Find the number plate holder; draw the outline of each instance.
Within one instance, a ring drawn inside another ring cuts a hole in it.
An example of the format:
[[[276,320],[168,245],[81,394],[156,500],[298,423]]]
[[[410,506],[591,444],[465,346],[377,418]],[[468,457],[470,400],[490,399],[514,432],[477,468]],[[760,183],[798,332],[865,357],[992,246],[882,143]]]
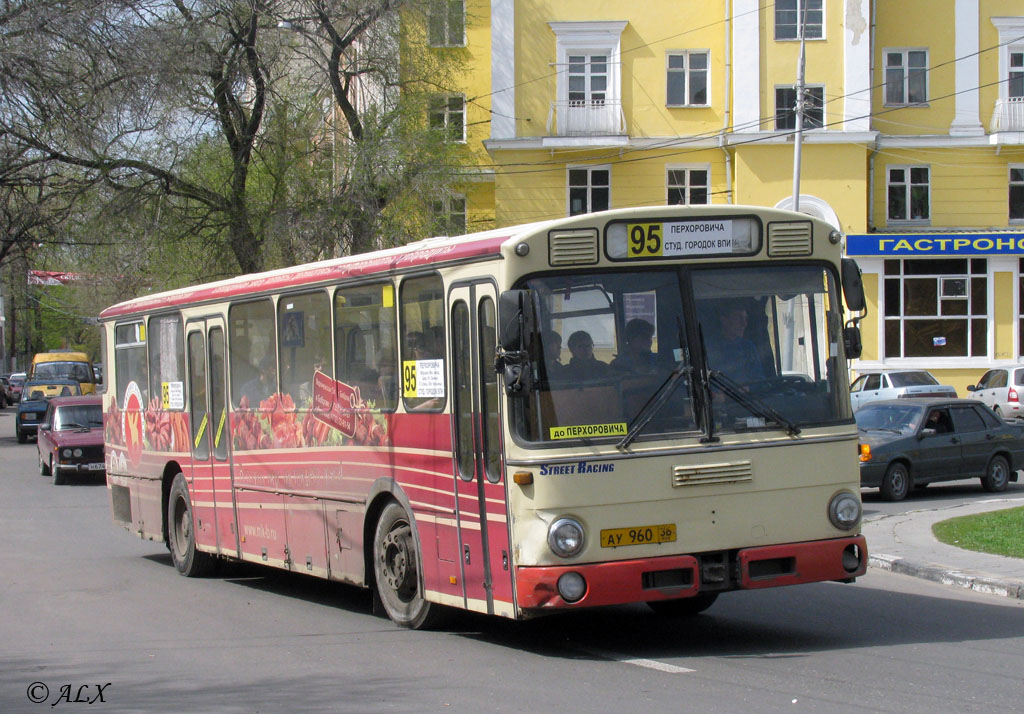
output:
[[[601,547],[620,547],[636,545],[657,544],[676,541],[676,524],[658,524],[624,528],[604,529],[600,531]]]

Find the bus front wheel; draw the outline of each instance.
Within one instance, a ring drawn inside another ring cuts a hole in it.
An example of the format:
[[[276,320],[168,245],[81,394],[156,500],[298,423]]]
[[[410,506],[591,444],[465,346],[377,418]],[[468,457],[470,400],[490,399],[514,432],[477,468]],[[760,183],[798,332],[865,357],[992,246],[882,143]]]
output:
[[[395,502],[391,502],[382,511],[376,526],[373,544],[374,572],[377,591],[387,616],[399,626],[414,629],[428,627],[436,621],[439,607],[425,600],[421,589],[419,573],[419,559],[409,517],[403,507]]]
[[[185,476],[179,472],[174,477],[169,495],[167,517],[168,545],[174,565],[179,572],[187,577],[195,577],[205,575],[211,571],[214,563],[213,557],[196,549],[193,514]]]

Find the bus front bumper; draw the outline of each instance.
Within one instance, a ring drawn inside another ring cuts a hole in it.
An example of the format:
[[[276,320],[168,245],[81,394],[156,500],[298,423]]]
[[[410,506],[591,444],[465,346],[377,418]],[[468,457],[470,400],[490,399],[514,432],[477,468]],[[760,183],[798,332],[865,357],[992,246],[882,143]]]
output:
[[[864,535],[845,538],[775,545],[692,555],[669,556],[568,566],[517,567],[516,582],[519,607],[527,610],[590,607],[690,597],[699,593],[774,587],[826,581],[850,581],[866,573],[867,551]],[[558,580],[567,573],[577,573],[587,584],[583,597],[568,603],[559,593]]]

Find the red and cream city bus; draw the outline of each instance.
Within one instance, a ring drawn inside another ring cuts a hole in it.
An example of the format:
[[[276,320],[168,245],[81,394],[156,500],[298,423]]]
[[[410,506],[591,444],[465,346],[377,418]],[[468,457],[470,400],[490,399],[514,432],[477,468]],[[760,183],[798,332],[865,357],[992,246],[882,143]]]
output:
[[[400,626],[424,627],[443,605],[515,618],[593,606],[646,601],[657,612],[691,615],[708,607],[723,592],[823,581],[851,581],[865,572],[855,428],[849,403],[847,360],[860,350],[855,315],[864,308],[857,267],[841,257],[841,235],[827,224],[801,214],[741,206],[659,206],[602,212],[454,238],[431,239],[388,250],[199,285],[123,302],[104,311],[106,467],[114,520],[143,538],[167,542],[176,568],[189,577],[207,572],[217,559],[239,559],[375,589],[387,614]]]

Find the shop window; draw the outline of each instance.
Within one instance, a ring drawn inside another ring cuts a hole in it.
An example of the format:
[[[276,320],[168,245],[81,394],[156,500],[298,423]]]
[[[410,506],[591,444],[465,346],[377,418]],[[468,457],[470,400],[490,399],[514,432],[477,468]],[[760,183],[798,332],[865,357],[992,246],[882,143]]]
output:
[[[708,93],[709,52],[705,51],[682,51],[667,53],[667,105],[672,106],[705,106],[709,104]]]
[[[709,182],[710,170],[705,166],[698,168],[667,168],[667,205],[701,205],[709,203]]]
[[[822,0],[776,0],[775,7],[775,40],[789,40],[800,39],[800,32],[802,26],[807,30],[803,36],[807,39],[820,39],[824,37],[823,9]]]
[[[885,261],[884,278],[884,353],[886,358],[986,356],[988,331],[987,312],[987,260],[983,258],[969,259],[925,259],[909,260],[889,259]]]
[[[1024,222],[1024,165],[1018,166],[1011,166],[1009,170],[1009,220],[1012,222]]]
[[[791,86],[775,88],[775,130],[795,130],[797,125],[796,116],[796,88]],[[824,86],[805,86],[804,116],[803,129],[821,128],[824,124]]]
[[[598,168],[583,167],[579,168],[569,168],[568,173],[569,203],[569,215],[573,216],[585,213],[607,210],[610,206],[610,169],[606,167]]]
[[[927,75],[928,51],[924,49],[890,49],[885,51],[885,105],[903,105],[922,104],[927,102]]]
[[[926,166],[887,166],[887,212],[888,220],[893,222],[926,221],[930,220],[930,169]]]

